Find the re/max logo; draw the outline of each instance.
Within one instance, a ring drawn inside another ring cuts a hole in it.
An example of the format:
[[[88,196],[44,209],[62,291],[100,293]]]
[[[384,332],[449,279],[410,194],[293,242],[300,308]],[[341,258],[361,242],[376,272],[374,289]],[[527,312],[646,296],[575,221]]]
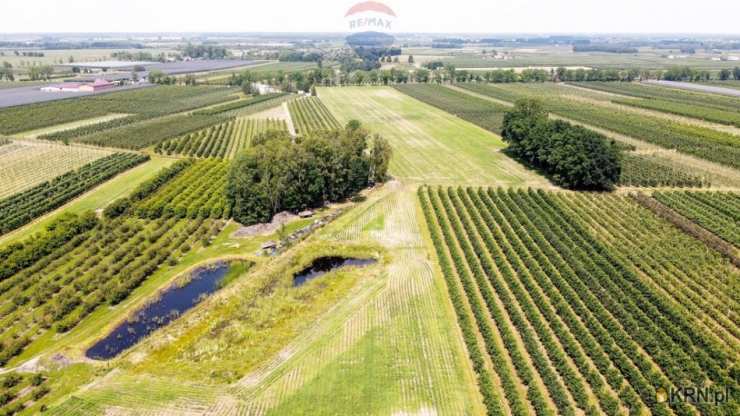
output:
[[[372,18],[362,18],[350,20],[349,23],[350,29],[353,29],[365,27],[378,27],[386,29],[391,31],[391,20],[380,18],[370,17]]]
[[[682,387],[678,388],[671,388],[667,391],[661,388],[657,390],[657,401],[661,403],[667,401],[672,404],[681,403],[699,404],[704,403],[719,405],[729,402],[731,398],[729,388],[720,389],[709,387]]]

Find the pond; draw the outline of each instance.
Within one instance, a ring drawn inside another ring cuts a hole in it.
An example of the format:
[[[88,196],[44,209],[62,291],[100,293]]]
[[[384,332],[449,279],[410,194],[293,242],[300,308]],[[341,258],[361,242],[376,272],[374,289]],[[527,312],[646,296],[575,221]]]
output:
[[[221,287],[221,283],[231,267],[226,263],[217,263],[195,271],[188,282],[182,285],[176,284],[165,290],[156,301],[145,306],[134,314],[133,318],[121,324],[106,337],[98,342],[86,351],[86,357],[93,359],[108,359],[112,358],[129,348],[154,331],[166,325],[197,304]]]
[[[325,274],[336,269],[349,266],[365,266],[376,263],[378,261],[372,258],[368,259],[348,258],[337,256],[328,256],[315,259],[312,264],[294,276],[293,285],[295,287],[300,286],[310,280]]]

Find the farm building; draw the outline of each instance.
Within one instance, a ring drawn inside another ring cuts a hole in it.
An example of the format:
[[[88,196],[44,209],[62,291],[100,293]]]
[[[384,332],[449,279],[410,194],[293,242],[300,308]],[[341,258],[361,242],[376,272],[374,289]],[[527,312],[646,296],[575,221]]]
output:
[[[106,90],[113,88],[115,84],[109,81],[102,79],[97,79],[91,83],[82,83],[78,90],[88,92],[96,92]]]
[[[44,92],[97,92],[113,88],[115,84],[106,80],[101,79],[97,79],[92,82],[68,82],[41,87],[40,90]]]

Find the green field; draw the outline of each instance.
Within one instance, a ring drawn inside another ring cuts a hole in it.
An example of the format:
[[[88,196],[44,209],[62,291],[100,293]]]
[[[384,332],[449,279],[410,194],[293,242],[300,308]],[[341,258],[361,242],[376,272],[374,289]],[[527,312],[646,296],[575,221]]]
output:
[[[379,133],[388,140],[395,151],[390,171],[395,178],[405,182],[443,184],[496,184],[514,186],[546,186],[546,181],[500,152],[506,146],[498,136],[459,118],[407,96],[391,88],[375,87],[349,87],[345,88],[319,88],[319,97],[343,125],[351,119],[360,120],[369,130]]]
[[[718,54],[700,52],[684,58],[670,59],[666,57],[675,51],[647,48],[639,48],[639,53],[574,52],[570,46],[525,45],[521,47],[468,47],[461,49],[404,48],[403,55],[411,54],[423,60],[439,60],[454,65],[459,69],[472,68],[505,68],[548,67],[589,67],[606,69],[617,68],[665,69],[678,66],[688,66],[697,69],[717,70],[734,66],[731,62],[712,61],[710,57],[718,57]],[[510,59],[495,59],[489,54],[483,55],[481,50],[495,50],[499,53],[508,55]]]
[[[483,415],[737,415],[737,401],[724,407],[657,402],[657,392],[686,384],[722,386],[738,393],[738,271],[731,253],[721,253],[642,206],[640,198],[659,202],[738,248],[738,174],[729,160],[740,142],[730,133],[646,114],[611,102],[611,85],[600,85],[602,92],[548,83],[504,85],[406,85],[395,87],[318,87],[318,98],[303,98],[282,104],[283,96],[257,119],[235,116],[244,100],[231,100],[236,90],[217,87],[163,87],[126,95],[111,94],[97,105],[69,102],[80,114],[58,115],[59,103],[0,112],[13,131],[78,129],[70,139],[136,148],[153,159],[112,178],[52,212],[0,238],[0,250],[10,254],[0,270],[0,353],[9,371],[19,365],[41,370],[44,379],[31,389],[32,378],[21,378],[7,389],[30,407],[18,413],[62,415],[387,415],[400,416]],[[294,217],[282,226],[243,227],[232,219],[225,190],[233,156],[248,148],[255,133],[294,123],[299,134],[346,125],[351,119],[388,140],[393,150],[388,181],[343,201],[318,208],[309,219]],[[631,187],[613,193],[565,192],[509,157],[499,133],[508,104],[521,97],[540,97],[554,117],[570,118],[620,136],[629,152],[622,185]],[[193,270],[218,261],[237,261],[224,287],[109,361],[86,359],[85,351],[171,285],[183,283]],[[44,159],[82,163],[65,151],[108,152],[104,149],[26,139],[46,152],[39,158],[13,167],[12,179],[24,184],[44,172]],[[325,255],[377,260],[372,265],[337,269],[296,287],[294,275]],[[731,111],[725,100],[661,91],[659,96],[632,98]],[[67,213],[89,213],[79,234],[48,227]],[[723,192],[679,191],[674,187],[704,187],[727,174]],[[147,116],[124,126],[94,118],[115,114]],[[221,121],[203,129],[195,119],[224,117]],[[21,393],[47,389],[42,398],[33,402]],[[268,241],[281,243],[273,256],[260,247]],[[0,146],[0,158],[19,147],[17,142]],[[300,70],[304,64],[280,63],[258,67],[281,67]],[[680,152],[727,161],[724,167]],[[205,108],[222,115],[191,115]]]
[[[310,240],[284,256],[253,269],[248,278],[239,278],[229,289],[143,343],[116,361],[126,370],[110,376],[65,403],[55,415],[75,406],[97,409],[96,413],[111,406],[134,412],[165,410],[177,414],[204,410],[226,414],[261,412],[268,414],[378,414],[431,412],[441,414],[479,414],[482,409],[453,319],[438,270],[428,259],[426,238],[412,192],[389,184]],[[360,273],[351,270],[329,274],[298,293],[284,286],[290,271],[299,270],[309,259],[326,252],[381,257],[381,264]],[[261,286],[277,278],[268,296],[246,304]],[[161,343],[170,336],[177,336],[177,342]],[[230,251],[239,252],[251,250],[252,245]]]
[[[113,201],[129,194],[141,183],[155,176],[161,169],[174,163],[176,159],[156,157],[151,160],[135,168],[121,174],[72,201],[62,208],[42,217],[27,225],[13,232],[0,237],[0,246],[19,241],[45,228],[64,212],[79,214],[92,210],[102,209]]]
[[[78,146],[70,146],[34,140],[13,140],[12,143],[4,145],[0,150],[0,191],[0,200],[17,193],[26,190],[93,161],[112,154],[112,151]]]

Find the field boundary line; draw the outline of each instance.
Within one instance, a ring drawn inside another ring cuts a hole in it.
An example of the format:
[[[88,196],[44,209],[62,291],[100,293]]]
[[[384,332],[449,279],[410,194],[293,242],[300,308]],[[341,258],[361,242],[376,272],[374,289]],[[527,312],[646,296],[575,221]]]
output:
[[[740,257],[736,248],[710,231],[700,226],[682,215],[673,209],[663,204],[659,201],[642,193],[629,194],[634,200],[660,217],[665,219],[689,235],[701,241],[707,246],[725,256],[738,268],[740,268]]]

